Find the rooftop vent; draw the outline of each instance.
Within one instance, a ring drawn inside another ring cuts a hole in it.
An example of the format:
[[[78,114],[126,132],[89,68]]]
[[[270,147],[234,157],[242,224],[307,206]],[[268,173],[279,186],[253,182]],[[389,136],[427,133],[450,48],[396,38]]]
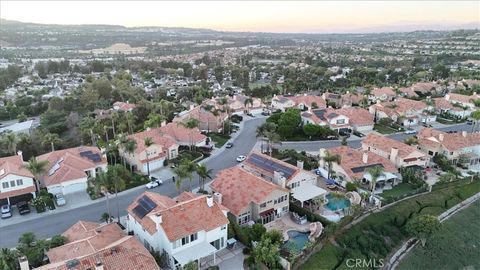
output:
[[[81,263],[76,259],[72,259],[74,260],[70,260],[66,262],[67,269],[72,269],[79,265]]]

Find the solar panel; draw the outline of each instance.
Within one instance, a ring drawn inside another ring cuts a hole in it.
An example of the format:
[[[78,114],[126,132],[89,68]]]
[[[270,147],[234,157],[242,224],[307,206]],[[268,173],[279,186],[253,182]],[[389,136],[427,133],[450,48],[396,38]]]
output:
[[[80,152],[80,156],[85,157],[90,155],[93,154],[92,151],[89,150],[87,151]]]
[[[320,119],[324,120],[325,118],[324,119],[324,114],[326,111],[325,109],[322,109],[318,110],[313,110],[313,113]]]
[[[374,166],[379,166],[383,168],[383,165],[379,163],[375,164],[373,164],[364,166],[356,167],[351,169],[353,173],[357,173],[362,172],[369,168],[376,167]]]
[[[283,173],[283,177],[289,178],[294,174],[295,170],[295,169],[285,166],[275,161],[261,156],[257,154],[253,154],[249,157],[248,161],[256,166],[257,166],[265,170],[273,173],[275,171]]]
[[[158,205],[149,198],[150,197],[144,196],[138,200],[138,204],[132,211],[140,218],[142,218],[149,213]]]

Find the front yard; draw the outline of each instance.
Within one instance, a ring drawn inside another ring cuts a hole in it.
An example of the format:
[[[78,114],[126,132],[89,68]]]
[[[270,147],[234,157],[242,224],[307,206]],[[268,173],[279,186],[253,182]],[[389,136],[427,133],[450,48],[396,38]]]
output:
[[[477,201],[468,208],[462,211],[443,223],[443,227],[426,243],[425,247],[418,245],[402,260],[396,269],[435,269],[440,267],[443,269],[476,269],[480,268],[480,260],[477,258],[480,253],[480,247],[478,244],[480,241],[480,223],[477,221],[480,216],[480,202]]]
[[[399,131],[389,126],[379,124],[375,124],[374,126],[374,130],[382,134],[390,134],[398,132]]]
[[[331,245],[328,241],[322,250],[311,256],[301,269],[347,269],[346,261],[350,258],[361,259],[383,259],[400,245],[403,241],[409,237],[405,232],[404,227],[411,218],[417,215],[425,214],[438,215],[460,202],[480,191],[480,181],[470,183],[465,182],[460,186],[454,186],[432,192],[409,200],[403,201],[380,212],[372,214],[347,230],[338,232],[336,236],[335,240],[338,245]]]
[[[221,148],[230,138],[230,136],[228,135],[217,133],[210,133],[206,136],[209,136],[214,143],[215,141],[215,145],[217,148]]]

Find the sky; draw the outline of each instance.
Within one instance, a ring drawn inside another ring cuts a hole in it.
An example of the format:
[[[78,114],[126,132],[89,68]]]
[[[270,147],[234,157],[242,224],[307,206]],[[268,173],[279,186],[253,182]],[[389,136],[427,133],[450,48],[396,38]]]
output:
[[[26,22],[64,24],[112,24],[128,26],[155,26],[205,28],[230,31],[275,32],[301,32],[305,33],[338,32],[368,32],[374,29],[387,29],[392,26],[411,25],[414,29],[418,25],[445,25],[480,24],[480,1],[335,1],[171,1],[10,1],[0,0],[0,18]]]

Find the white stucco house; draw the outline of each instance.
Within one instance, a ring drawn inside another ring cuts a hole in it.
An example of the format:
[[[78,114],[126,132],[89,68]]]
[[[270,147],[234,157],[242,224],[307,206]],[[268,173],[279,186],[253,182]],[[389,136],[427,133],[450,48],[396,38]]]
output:
[[[36,189],[33,176],[24,166],[25,164],[22,158],[21,151],[18,155],[0,158],[0,205],[7,204],[15,204],[20,201],[27,201],[35,197],[35,193]]]

